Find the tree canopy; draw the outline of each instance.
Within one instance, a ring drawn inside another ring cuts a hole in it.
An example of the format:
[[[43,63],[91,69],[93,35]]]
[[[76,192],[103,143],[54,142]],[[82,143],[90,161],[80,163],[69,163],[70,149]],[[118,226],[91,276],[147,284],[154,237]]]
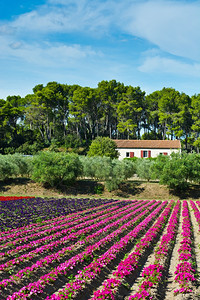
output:
[[[108,137],[111,139],[181,139],[183,148],[189,151],[195,150],[199,153],[200,141],[200,93],[191,97],[172,88],[164,88],[148,95],[139,87],[127,86],[122,83],[115,80],[103,81],[99,82],[96,88],[84,87],[76,85],[61,84],[53,81],[46,84],[46,86],[39,84],[33,87],[33,93],[27,95],[23,98],[20,96],[8,96],[6,100],[0,98],[0,136],[1,140],[0,149],[0,153],[4,154],[9,153],[20,152],[28,154],[32,154],[43,148],[49,148],[52,144],[58,147],[65,147],[69,148],[69,141],[75,141],[78,148],[77,153],[83,150],[83,153],[86,153],[92,141],[99,137]]]

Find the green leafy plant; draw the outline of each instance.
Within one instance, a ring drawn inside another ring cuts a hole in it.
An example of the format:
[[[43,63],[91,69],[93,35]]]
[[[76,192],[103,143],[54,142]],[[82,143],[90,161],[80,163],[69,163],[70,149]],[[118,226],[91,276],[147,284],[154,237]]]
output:
[[[32,179],[43,184],[47,184],[51,186],[59,186],[64,183],[67,184],[73,183],[77,177],[81,175],[82,171],[82,166],[80,161],[78,155],[74,154],[56,153],[46,151],[48,152],[42,152],[35,156],[33,160],[33,168]]]

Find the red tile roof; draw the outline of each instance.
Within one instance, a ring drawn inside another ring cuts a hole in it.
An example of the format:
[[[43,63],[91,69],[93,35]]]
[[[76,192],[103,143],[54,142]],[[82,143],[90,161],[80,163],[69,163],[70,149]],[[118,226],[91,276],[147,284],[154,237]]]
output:
[[[142,148],[155,149],[159,148],[166,149],[180,149],[181,147],[181,145],[180,140],[113,140],[116,144],[118,149],[119,148]]]

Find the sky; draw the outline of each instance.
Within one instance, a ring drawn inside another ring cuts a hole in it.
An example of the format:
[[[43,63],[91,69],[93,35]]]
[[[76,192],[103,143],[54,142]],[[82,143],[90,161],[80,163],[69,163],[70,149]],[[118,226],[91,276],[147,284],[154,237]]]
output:
[[[139,86],[147,95],[164,87],[173,88],[190,96],[200,93],[200,0],[86,0],[0,0],[0,99],[6,99],[7,96],[14,95],[24,96],[33,93],[32,89],[38,84],[46,85],[50,81],[71,85],[78,84],[82,86],[97,87],[100,81],[113,79],[126,85]]]

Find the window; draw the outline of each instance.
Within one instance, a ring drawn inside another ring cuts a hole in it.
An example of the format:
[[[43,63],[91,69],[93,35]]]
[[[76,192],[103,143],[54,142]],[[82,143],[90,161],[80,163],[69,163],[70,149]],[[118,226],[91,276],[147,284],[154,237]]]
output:
[[[143,151],[143,156],[144,158],[148,157],[148,151]]]
[[[166,152],[162,152],[164,153],[159,153],[159,155],[168,155],[168,153]]]
[[[127,158],[130,157],[130,153],[128,152],[126,152],[126,156]]]
[[[134,152],[130,152],[130,158],[133,158],[134,156]]]

